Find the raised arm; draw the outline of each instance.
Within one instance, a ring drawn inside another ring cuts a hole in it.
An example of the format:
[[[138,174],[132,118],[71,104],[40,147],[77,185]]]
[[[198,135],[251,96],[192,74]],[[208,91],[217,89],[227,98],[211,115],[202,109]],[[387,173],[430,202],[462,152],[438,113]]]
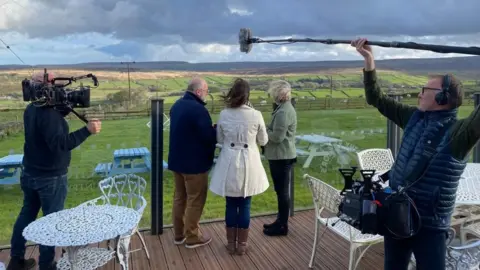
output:
[[[85,126],[75,131],[70,133],[66,133],[63,129],[62,121],[65,121],[60,114],[52,109],[53,110],[44,110],[45,114],[43,116],[40,120],[40,124],[43,135],[46,142],[48,146],[51,150],[56,152],[60,151],[64,152],[73,150],[75,148],[85,141],[91,134],[86,125]]]
[[[375,68],[375,62],[371,46],[365,44],[366,39],[359,39],[352,42],[352,46],[356,47],[357,51],[364,57],[365,65],[363,72],[364,76],[364,83],[366,99],[367,103],[377,108],[380,113],[392,121],[397,125],[403,129],[406,125],[413,114],[417,109],[416,107],[408,105],[402,104],[389,97],[383,93],[377,81],[377,76]]]
[[[457,159],[462,160],[464,159],[480,139],[480,106],[478,106],[467,118],[459,120],[455,125],[452,132],[452,138],[451,147],[453,154]]]
[[[403,104],[384,94],[379,86],[377,81],[376,70],[374,69],[370,70],[364,69],[364,78],[365,94],[367,103],[377,108],[380,113],[392,121],[402,129],[406,126],[410,118],[417,108],[413,106]]]
[[[259,111],[257,111],[259,122],[259,129],[257,135],[257,141],[260,146],[265,146],[268,142],[268,136],[267,132],[266,127],[262,113]]]

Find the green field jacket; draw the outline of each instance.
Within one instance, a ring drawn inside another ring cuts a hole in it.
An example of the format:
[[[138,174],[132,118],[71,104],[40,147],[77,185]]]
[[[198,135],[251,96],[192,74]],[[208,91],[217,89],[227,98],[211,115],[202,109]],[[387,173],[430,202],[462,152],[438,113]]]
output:
[[[297,125],[297,119],[296,112],[291,102],[287,100],[287,102],[280,104],[272,114],[272,121],[267,125],[268,141],[267,145],[265,147],[264,157],[268,160],[275,160],[292,159],[296,158],[296,154],[295,137]]]

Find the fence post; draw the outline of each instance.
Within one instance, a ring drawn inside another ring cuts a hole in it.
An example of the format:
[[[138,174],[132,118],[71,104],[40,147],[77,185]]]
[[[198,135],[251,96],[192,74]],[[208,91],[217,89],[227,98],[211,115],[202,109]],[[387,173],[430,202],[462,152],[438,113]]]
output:
[[[400,145],[401,141],[402,131],[400,127],[390,120],[387,120],[387,148],[389,148],[392,152],[393,157],[396,158]],[[400,102],[400,97],[402,96],[396,95],[390,95],[395,101]]]
[[[477,143],[474,149],[473,154],[473,162],[475,163],[479,163],[480,161],[480,144]],[[473,97],[474,101],[474,108],[476,109],[480,104],[480,93],[474,93]]]
[[[163,117],[164,109],[164,100],[162,99],[153,98],[151,101],[151,175],[151,235],[158,235],[163,233],[163,147],[164,149],[163,140],[163,125],[164,121]]]

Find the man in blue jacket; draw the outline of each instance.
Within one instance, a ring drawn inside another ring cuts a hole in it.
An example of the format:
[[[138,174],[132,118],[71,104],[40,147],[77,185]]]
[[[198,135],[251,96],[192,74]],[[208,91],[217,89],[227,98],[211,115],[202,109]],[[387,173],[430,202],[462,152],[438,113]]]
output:
[[[172,214],[175,234],[175,244],[179,245],[185,243],[187,248],[194,248],[206,245],[211,242],[211,237],[199,231],[199,223],[206,200],[208,188],[208,171],[212,168],[216,141],[216,130],[213,125],[208,111],[205,107],[205,100],[208,94],[208,86],[205,80],[196,77],[191,80],[184,96],[174,103],[170,111],[170,138],[168,163],[169,170],[173,171],[175,180],[175,188]]]
[[[388,235],[384,237],[385,260],[384,265],[385,270],[407,270],[412,253],[415,257],[417,269],[445,270],[446,243],[449,229],[451,225],[451,218],[455,208],[456,194],[460,179],[469,158],[469,154],[480,138],[480,107],[476,108],[467,118],[457,119],[458,108],[462,105],[464,94],[460,82],[455,76],[447,74],[433,76],[421,90],[418,96],[418,106],[412,106],[398,102],[387,96],[381,91],[377,78],[373,53],[370,45],[366,44],[367,40],[362,38],[351,43],[365,59],[364,74],[365,91],[367,103],[377,108],[379,112],[403,129],[404,133],[399,152],[389,174],[389,186],[396,191],[402,187],[415,204],[421,219],[421,227],[417,234],[404,239],[399,239]]]

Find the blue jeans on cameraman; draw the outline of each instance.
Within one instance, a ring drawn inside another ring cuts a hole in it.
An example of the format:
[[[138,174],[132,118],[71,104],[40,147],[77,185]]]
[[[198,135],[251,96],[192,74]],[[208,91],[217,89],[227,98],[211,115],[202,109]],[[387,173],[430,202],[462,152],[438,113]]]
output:
[[[20,180],[20,184],[24,194],[23,205],[15,224],[13,230],[11,242],[11,257],[24,258],[26,247],[26,240],[22,234],[23,230],[36,219],[41,207],[44,216],[58,211],[63,210],[67,192],[67,174],[51,177],[37,177],[23,172]],[[39,265],[40,269],[47,268],[54,262],[55,254],[55,247],[45,246],[40,245],[39,250],[40,254],[39,259]]]
[[[250,224],[250,214],[251,200],[251,196],[247,197],[226,197],[226,211],[225,218],[227,227],[232,228],[248,229]]]

